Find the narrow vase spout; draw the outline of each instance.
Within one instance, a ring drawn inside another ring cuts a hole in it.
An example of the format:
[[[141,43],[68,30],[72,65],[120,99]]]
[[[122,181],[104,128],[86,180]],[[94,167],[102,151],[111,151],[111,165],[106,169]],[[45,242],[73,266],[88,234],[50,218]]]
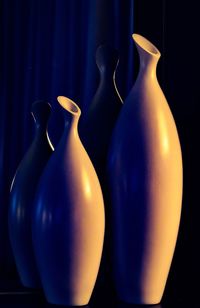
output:
[[[77,104],[76,104],[71,100],[68,98],[63,96],[59,96],[57,99],[59,103],[66,111],[64,115],[65,121],[65,127],[68,128],[70,127],[71,131],[73,131],[76,136],[78,133],[78,124],[81,113],[81,111]]]
[[[158,61],[161,55],[160,51],[155,47],[152,43],[142,36],[137,34],[133,34],[132,37],[135,43],[139,54],[140,60],[140,74],[142,73],[143,75],[144,71],[153,77],[156,76],[156,69]]]

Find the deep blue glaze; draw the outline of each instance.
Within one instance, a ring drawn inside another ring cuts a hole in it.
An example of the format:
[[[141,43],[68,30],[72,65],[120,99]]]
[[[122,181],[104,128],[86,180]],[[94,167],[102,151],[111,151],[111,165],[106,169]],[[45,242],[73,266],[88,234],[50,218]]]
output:
[[[53,148],[49,140],[47,132],[47,124],[51,110],[51,106],[45,102],[35,102],[32,106],[32,113],[35,123],[35,136],[31,145],[20,164],[14,177],[11,187],[9,212],[8,217],[10,239],[13,252],[17,268],[21,281],[24,286],[33,288],[36,287],[40,287],[40,281],[37,268],[35,263],[35,259],[32,244],[31,221],[33,202],[38,181],[45,166],[53,150]]]
[[[100,45],[96,52],[96,61],[100,74],[100,80],[99,85],[89,108],[88,112],[84,118],[83,114],[83,121],[81,125],[80,134],[84,145],[94,165],[102,185],[104,180],[106,160],[112,132],[122,105],[122,100],[118,92],[115,81],[115,74],[119,59],[118,52],[114,49],[107,45]]]

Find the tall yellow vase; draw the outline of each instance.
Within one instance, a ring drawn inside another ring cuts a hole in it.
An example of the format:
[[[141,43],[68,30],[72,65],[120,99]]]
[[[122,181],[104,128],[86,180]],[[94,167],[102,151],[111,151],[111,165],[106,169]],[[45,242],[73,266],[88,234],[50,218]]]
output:
[[[108,172],[112,203],[113,249],[113,260],[115,285],[119,298],[127,302],[139,304],[155,304],[160,302],[164,291],[176,243],[180,219],[182,198],[182,160],[180,144],[174,120],[165,97],[159,85],[156,75],[156,66],[161,54],[157,48],[142,36],[134,34],[133,39],[136,45],[140,58],[140,70],[136,81],[122,108],[113,136],[108,159]]]

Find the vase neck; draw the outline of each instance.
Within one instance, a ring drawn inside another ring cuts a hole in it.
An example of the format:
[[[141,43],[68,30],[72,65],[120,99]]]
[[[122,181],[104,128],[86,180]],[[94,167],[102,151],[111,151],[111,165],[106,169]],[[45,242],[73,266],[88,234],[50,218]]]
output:
[[[140,61],[140,65],[139,76],[144,75],[144,74],[149,76],[147,77],[156,78],[156,71],[157,67],[158,59],[156,59],[150,55],[141,52],[139,53]]]
[[[48,134],[47,129],[47,125],[46,127],[42,126],[43,127],[36,125],[35,126],[35,138],[42,138],[47,137]]]
[[[44,101],[37,101],[32,104],[31,113],[33,117],[35,125],[35,137],[39,137],[38,138],[46,136],[47,138],[47,128],[48,122],[50,115],[51,111],[51,107],[50,104]]]
[[[115,72],[114,72],[110,70],[101,70],[100,73],[100,83],[103,84],[109,85],[109,87],[115,86]]]
[[[49,137],[47,127],[42,127],[36,126],[35,129],[34,142],[36,142],[37,146],[43,145],[42,146],[42,147],[47,144],[48,144],[51,149],[54,150],[54,147]]]
[[[81,111],[79,107],[73,101],[68,98],[63,96],[59,96],[57,99],[63,109],[65,123],[64,136],[69,135],[78,138],[78,124],[81,113]]]
[[[65,122],[64,129],[64,133],[65,137],[69,135],[71,135],[73,137],[78,138],[78,125],[79,119],[78,117],[68,116],[70,115],[66,113],[64,116]]]
[[[148,78],[156,78],[156,70],[158,61],[160,57],[160,53],[158,49],[151,43],[143,37],[139,35],[135,34],[133,36],[140,60],[140,69],[138,78],[144,75],[148,75]]]
[[[111,47],[111,46],[105,44],[98,47],[96,53],[96,63],[98,67],[100,74],[101,81],[104,82],[111,84],[114,84],[114,80],[115,72],[116,71],[119,60],[119,58],[118,51]]]

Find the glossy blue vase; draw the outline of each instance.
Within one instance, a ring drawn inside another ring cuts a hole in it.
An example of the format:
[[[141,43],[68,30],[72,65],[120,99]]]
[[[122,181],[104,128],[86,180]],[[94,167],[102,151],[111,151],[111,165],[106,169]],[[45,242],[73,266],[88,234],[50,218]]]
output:
[[[102,252],[104,233],[104,207],[102,194],[99,182],[94,168],[80,140],[78,132],[78,123],[81,112],[78,106],[72,101],[66,97],[60,96],[58,100],[63,109],[65,120],[65,127],[61,139],[48,163],[40,180],[36,197],[32,224],[34,249],[44,291],[47,301],[54,304],[65,305],[85,305],[89,302],[95,283],[99,267]]]
[[[15,261],[21,282],[25,287],[36,288],[41,287],[41,285],[35,260],[32,244],[31,220],[33,207],[33,202],[35,195],[37,184],[45,166],[53,151],[53,148],[50,142],[47,132],[47,124],[51,110],[50,104],[43,102],[35,102],[32,106],[32,114],[35,124],[35,134],[33,142],[25,155],[18,168],[15,175],[11,186],[9,211],[8,216],[9,232],[10,240]]]

